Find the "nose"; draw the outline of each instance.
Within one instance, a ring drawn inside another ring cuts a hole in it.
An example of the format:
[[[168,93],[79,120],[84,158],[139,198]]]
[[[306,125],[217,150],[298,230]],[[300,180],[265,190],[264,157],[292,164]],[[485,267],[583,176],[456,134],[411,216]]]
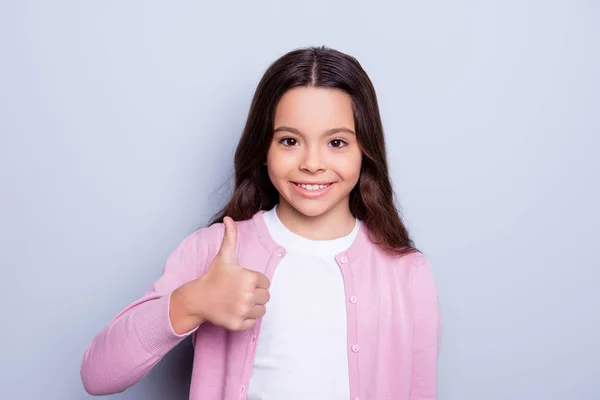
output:
[[[315,173],[325,170],[325,165],[323,157],[321,153],[320,149],[315,146],[305,147],[305,151],[303,157],[299,166],[300,169],[306,172]]]

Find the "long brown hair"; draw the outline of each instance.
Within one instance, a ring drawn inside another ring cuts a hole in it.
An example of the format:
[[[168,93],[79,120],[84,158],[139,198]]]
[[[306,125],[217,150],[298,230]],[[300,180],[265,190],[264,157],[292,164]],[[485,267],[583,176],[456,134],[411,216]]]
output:
[[[400,256],[416,250],[397,208],[389,175],[383,130],[376,93],[371,81],[357,60],[351,56],[327,47],[311,47],[294,50],[284,55],[271,64],[260,81],[253,98],[245,126],[234,156],[235,186],[232,196],[224,208],[213,217],[210,224],[222,222],[224,217],[228,216],[235,220],[247,220],[260,210],[269,210],[279,203],[279,193],[270,181],[264,162],[273,136],[275,110],[279,100],[288,89],[301,86],[325,87],[343,90],[352,98],[357,140],[363,154],[359,181],[350,194],[350,212],[366,226],[370,239],[387,253]]]

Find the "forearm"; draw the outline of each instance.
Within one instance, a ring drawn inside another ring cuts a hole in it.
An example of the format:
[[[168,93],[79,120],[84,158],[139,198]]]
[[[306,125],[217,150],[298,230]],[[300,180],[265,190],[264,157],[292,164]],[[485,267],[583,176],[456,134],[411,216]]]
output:
[[[121,392],[130,387],[146,376],[159,361],[191,332],[184,334],[178,334],[174,332],[169,319],[169,294],[161,297],[143,299],[133,304],[126,309],[93,339],[85,352],[81,368],[81,377],[85,388],[90,394],[99,395],[111,394]]]

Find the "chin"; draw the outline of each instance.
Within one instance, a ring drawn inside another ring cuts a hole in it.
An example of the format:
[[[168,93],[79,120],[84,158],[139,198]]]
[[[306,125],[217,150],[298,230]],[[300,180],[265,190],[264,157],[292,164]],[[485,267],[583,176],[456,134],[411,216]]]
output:
[[[302,204],[305,202],[297,203],[299,202],[290,203],[293,208],[298,212],[303,215],[307,217],[317,217],[322,215],[330,211],[332,207],[328,204],[319,204],[313,201],[311,205],[309,200],[309,204]]]

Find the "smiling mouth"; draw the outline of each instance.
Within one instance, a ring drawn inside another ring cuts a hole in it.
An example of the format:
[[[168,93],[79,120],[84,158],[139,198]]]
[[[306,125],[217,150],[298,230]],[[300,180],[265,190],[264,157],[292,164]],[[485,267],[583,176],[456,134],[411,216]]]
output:
[[[297,183],[293,182],[295,185],[303,189],[310,191],[319,191],[328,188],[333,183],[319,184],[307,184]]]

